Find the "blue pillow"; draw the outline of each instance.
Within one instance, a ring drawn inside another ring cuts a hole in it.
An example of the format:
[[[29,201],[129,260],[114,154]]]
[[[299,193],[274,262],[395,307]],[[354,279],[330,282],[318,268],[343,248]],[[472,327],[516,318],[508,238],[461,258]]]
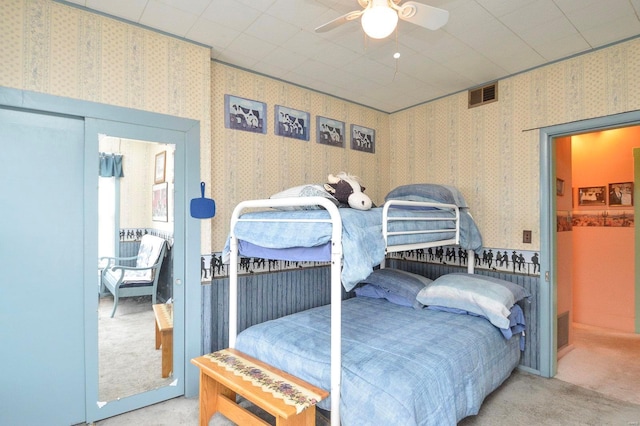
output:
[[[499,328],[505,339],[509,340],[514,335],[525,331],[526,327],[524,313],[521,307],[516,303],[511,308],[509,317],[510,327],[505,329]],[[447,312],[457,314],[476,316],[487,319],[487,318],[477,314],[460,309],[433,305],[427,306],[427,309],[431,310]],[[524,337],[523,333],[520,337],[520,343],[521,351],[524,351]]]
[[[366,279],[361,281],[363,285],[355,290],[357,296],[363,296],[380,298],[384,298],[393,303],[418,309],[425,306],[416,299],[419,292],[433,281],[423,276],[396,269],[388,268],[374,270]]]
[[[361,297],[366,297],[380,299],[385,299],[392,303],[402,306],[413,307],[413,302],[410,301],[403,296],[390,292],[375,285],[371,284],[364,284],[364,285],[357,287],[354,289],[356,296]]]
[[[467,208],[468,206],[464,198],[458,189],[452,186],[435,184],[410,184],[397,187],[389,192],[385,198],[385,202],[392,199],[401,200],[420,201],[453,204],[461,208]]]
[[[509,328],[509,316],[511,307],[518,301],[530,296],[529,292],[522,287],[508,281],[482,275],[459,273],[453,273],[444,275],[434,280],[432,284],[420,291],[416,299],[424,305],[434,305],[463,310],[486,317],[495,326],[502,329]]]

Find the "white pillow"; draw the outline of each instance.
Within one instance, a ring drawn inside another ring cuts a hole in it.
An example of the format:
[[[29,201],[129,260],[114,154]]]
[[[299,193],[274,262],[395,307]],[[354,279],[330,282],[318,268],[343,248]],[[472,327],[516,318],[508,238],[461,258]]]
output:
[[[474,274],[453,273],[441,276],[419,292],[416,298],[419,302],[425,305],[441,306],[450,308],[454,308],[474,313],[486,317],[496,327],[504,329],[509,328],[509,316],[511,307],[518,301],[530,295],[525,289],[510,282],[491,277]]]

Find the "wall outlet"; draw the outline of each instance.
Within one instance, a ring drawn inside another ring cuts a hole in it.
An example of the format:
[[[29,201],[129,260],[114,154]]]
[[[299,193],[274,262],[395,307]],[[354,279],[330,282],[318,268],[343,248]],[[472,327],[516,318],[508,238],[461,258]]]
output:
[[[523,233],[523,243],[528,243],[529,245],[532,241],[532,231],[528,230],[524,230]]]

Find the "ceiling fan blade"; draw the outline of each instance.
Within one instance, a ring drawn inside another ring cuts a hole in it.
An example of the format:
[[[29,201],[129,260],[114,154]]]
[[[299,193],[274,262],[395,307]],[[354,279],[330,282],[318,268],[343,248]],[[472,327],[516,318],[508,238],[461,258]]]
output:
[[[413,1],[407,1],[399,7],[398,14],[399,18],[431,30],[437,30],[446,24],[449,18],[449,12],[446,10],[430,6]]]
[[[359,18],[362,14],[364,10],[360,10],[356,11],[353,11],[341,16],[318,27],[315,30],[316,33],[320,33],[330,31],[347,22]]]

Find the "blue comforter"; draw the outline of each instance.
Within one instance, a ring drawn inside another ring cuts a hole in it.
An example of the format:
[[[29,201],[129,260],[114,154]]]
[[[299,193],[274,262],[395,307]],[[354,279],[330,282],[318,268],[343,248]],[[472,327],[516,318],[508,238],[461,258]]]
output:
[[[393,304],[385,300],[360,297],[343,301],[342,334],[342,351],[343,357],[341,403],[341,421],[343,425],[454,425],[463,418],[477,413],[485,397],[502,383],[519,363],[520,353],[518,337],[506,340],[498,329],[483,318],[424,309],[418,310]],[[250,327],[239,334],[236,348],[246,353],[324,389],[330,390],[330,306],[327,305]],[[329,409],[330,398],[319,403],[321,408]]]
[[[375,208],[366,211],[344,208],[339,210],[342,218],[343,267],[341,278],[344,288],[348,291],[372,272],[373,268],[381,263],[385,255],[385,245],[382,233],[382,208]],[[272,222],[261,224],[254,222],[239,222],[235,229],[235,235],[239,240],[270,249],[280,249],[322,246],[330,241],[332,228],[330,223],[314,223]],[[306,210],[302,211],[270,211],[244,214],[241,218],[296,219],[326,219],[330,217],[326,210]],[[466,209],[461,209],[461,247],[467,249],[480,250],[482,246],[482,239],[479,231]],[[440,240],[453,237],[451,231],[450,232],[393,237],[392,244]],[[425,214],[451,217],[452,213],[448,211],[430,210],[426,212],[392,209],[390,215],[419,216]],[[393,222],[391,230],[415,230],[417,225],[413,222]],[[423,223],[419,226],[453,226],[451,221]],[[223,252],[223,259],[228,260],[229,242]]]

